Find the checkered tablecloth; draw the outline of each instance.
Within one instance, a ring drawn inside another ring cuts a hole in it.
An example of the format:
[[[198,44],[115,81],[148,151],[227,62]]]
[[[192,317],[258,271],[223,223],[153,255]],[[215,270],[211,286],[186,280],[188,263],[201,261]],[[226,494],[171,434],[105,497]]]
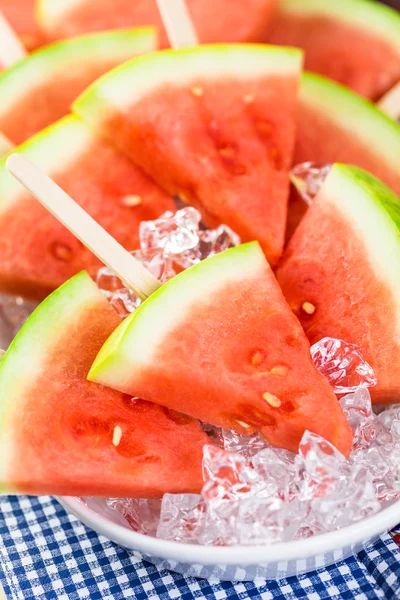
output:
[[[259,598],[266,600],[328,599],[341,600],[400,599],[400,548],[390,534],[385,535],[369,550],[329,568],[275,582],[262,580],[254,582],[235,583],[195,579],[161,570],[99,536],[66,512],[55,500],[48,497],[34,498],[0,497],[0,579],[8,599],[29,600],[72,600],[84,598],[92,600],[134,598],[138,600],[150,598],[191,600],[197,598],[211,600]]]

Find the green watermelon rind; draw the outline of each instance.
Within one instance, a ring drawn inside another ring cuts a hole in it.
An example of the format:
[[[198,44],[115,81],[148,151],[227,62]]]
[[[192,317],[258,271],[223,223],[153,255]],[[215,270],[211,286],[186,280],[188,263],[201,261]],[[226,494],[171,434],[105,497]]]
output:
[[[177,88],[205,81],[220,80],[224,77],[243,80],[254,80],[274,74],[283,76],[300,74],[303,62],[303,52],[295,48],[262,44],[211,44],[176,50],[166,50],[151,54],[143,55],[118,66],[102,76],[84,91],[72,105],[72,110],[90,123],[98,125],[117,109],[123,111],[138,102],[144,96],[159,89],[163,84],[173,84]]]
[[[75,115],[68,115],[45,128],[11,151],[23,154],[44,170],[50,175],[56,172],[64,172],[68,170],[68,166],[77,160],[91,147],[92,142],[96,140],[96,136],[84,122]],[[25,192],[20,183],[10,175],[6,167],[6,163],[9,152],[0,159],[0,214],[18,200]]]
[[[213,295],[224,288],[227,283],[238,283],[238,273],[241,278],[256,278],[265,271],[265,257],[258,242],[250,242],[225,251],[210,258],[177,275],[151,295],[136,311],[126,318],[107,340],[99,352],[88,375],[88,379],[116,388],[127,379],[134,363],[139,367],[150,362],[152,353],[159,345],[167,342],[169,331],[174,329],[177,324],[185,320],[190,312],[190,306],[194,305],[207,294],[212,302]]]
[[[380,110],[370,101],[353,92],[348,88],[323,76],[308,72],[305,72],[302,77],[300,87],[300,101],[304,106],[312,108],[322,114],[326,114],[327,119],[334,122],[340,127],[349,131],[353,137],[359,138],[362,142],[371,147],[371,152],[384,159],[386,163],[396,170],[400,170],[400,125]]]
[[[46,366],[46,352],[54,359],[52,348],[57,346],[64,332],[69,331],[80,309],[87,306],[92,306],[106,300],[88,274],[82,271],[69,280],[45,299],[32,314],[15,337],[0,363],[0,384],[2,392],[0,399],[0,494],[13,492],[7,485],[10,476],[7,472],[8,458],[12,452],[12,445],[13,441],[12,430],[8,425],[10,419],[18,409],[18,399],[23,397],[24,389],[29,389],[30,384]]]
[[[399,275],[400,253],[400,199],[386,186],[379,180],[360,168],[337,163],[333,166],[317,197],[317,201],[327,202],[335,207],[335,209],[351,227],[351,229],[363,243],[368,261],[375,274],[378,281],[385,281],[393,293],[394,302],[399,305],[398,311],[400,316],[400,280]]]
[[[138,54],[151,52],[157,49],[157,33],[155,28],[149,27],[143,27],[97,32],[54,43],[39,49],[0,74],[0,115],[6,115],[18,101],[22,101],[26,95],[31,93],[36,89],[40,94],[40,87],[47,81],[71,68],[76,64],[80,67],[86,63],[97,64],[114,58],[115,63],[123,62]]]
[[[287,15],[303,17],[309,17],[318,16],[331,18],[348,25],[356,25],[364,29],[370,34],[375,34],[393,47],[400,53],[400,14],[394,9],[381,4],[375,0],[281,0],[280,7],[282,14]]]

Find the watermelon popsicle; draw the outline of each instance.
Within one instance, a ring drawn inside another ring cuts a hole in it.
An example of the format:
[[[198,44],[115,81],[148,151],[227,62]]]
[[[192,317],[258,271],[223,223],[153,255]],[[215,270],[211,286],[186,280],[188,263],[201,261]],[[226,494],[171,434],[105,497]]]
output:
[[[139,227],[141,221],[156,218],[165,211],[176,208],[173,199],[127,158],[99,137],[77,117],[69,115],[40,132],[18,147],[17,151],[35,162],[67,192],[121,244],[130,251],[139,247]],[[4,232],[0,237],[0,291],[40,300],[81,270],[88,270],[91,275],[95,275],[101,262],[37,202],[7,171],[5,158],[0,163],[0,229]],[[20,243],[21,231],[29,231],[29,236],[25,236],[24,243]]]
[[[355,91],[375,101],[388,91],[400,78],[400,17],[397,11],[374,1],[364,0],[282,0],[279,4],[278,16],[274,23],[272,32],[267,38],[270,43],[282,44],[303,48],[305,52],[305,68],[329,77],[348,86]]]
[[[294,148],[292,176],[296,179],[296,171],[311,176],[313,165],[317,170],[325,164],[337,162],[352,164],[366,170],[380,179],[396,193],[400,195],[400,126],[382,112],[371,102],[361,97],[345,87],[319,75],[305,72],[302,77],[300,89],[295,149]],[[292,187],[289,202],[286,238],[289,240],[308,207]]]
[[[166,492],[199,492],[202,486],[201,460],[203,447],[208,441],[198,422],[187,417],[89,382],[85,379],[92,362],[105,339],[121,320],[86,272],[82,272],[71,279],[46,299],[34,312],[20,331],[0,363],[0,384],[3,391],[0,403],[0,493],[141,497],[160,497]]]
[[[378,381],[376,386],[371,390],[372,399],[377,403],[400,401],[400,388],[399,371],[392,366],[397,364],[400,350],[397,331],[398,291],[398,266],[400,258],[399,235],[400,199],[379,181],[366,172],[354,167],[336,164],[329,173],[291,240],[284,255],[277,274],[279,282],[288,302],[300,320],[307,335],[313,344],[326,336],[341,339],[359,346],[365,358],[373,368]],[[304,302],[312,306],[312,311],[303,311]]]
[[[230,226],[244,241],[259,240],[270,263],[275,266],[283,249],[289,187],[289,172],[294,144],[297,92],[303,56],[299,50],[263,45],[222,44],[163,51],[130,61],[111,71],[88,88],[73,105],[74,112],[102,134],[141,167],[165,189],[200,210],[205,223],[212,227],[222,222]]]
[[[113,67],[139,54],[154,51],[157,47],[157,34],[153,28],[141,28],[95,33],[52,44],[39,49],[0,74],[0,93],[2,100],[0,107],[0,129],[14,144],[19,144],[48,125],[67,114],[71,103],[92,81]]]

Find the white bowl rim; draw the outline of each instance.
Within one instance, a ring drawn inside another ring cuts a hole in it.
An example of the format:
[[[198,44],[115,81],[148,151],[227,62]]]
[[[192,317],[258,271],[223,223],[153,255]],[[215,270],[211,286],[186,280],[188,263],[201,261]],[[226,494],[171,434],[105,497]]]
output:
[[[62,497],[58,499],[62,505],[84,523],[104,536],[121,545],[153,556],[170,558],[187,563],[218,564],[232,565],[237,564],[244,565],[304,559],[311,556],[324,555],[344,547],[371,540],[393,527],[400,521],[400,499],[394,502],[374,515],[338,530],[299,540],[275,543],[267,545],[242,546],[204,546],[165,540],[136,532],[103,517],[76,498],[70,497]]]

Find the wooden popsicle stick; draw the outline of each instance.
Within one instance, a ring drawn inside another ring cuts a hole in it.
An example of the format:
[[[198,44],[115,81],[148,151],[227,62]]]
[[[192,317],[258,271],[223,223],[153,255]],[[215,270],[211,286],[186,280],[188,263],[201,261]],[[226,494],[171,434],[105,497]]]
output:
[[[185,47],[195,46],[199,44],[198,38],[191,18],[188,11],[185,0],[156,0],[168,37],[170,43],[172,47],[177,49]]]
[[[50,212],[107,266],[112,269],[127,287],[135,292],[141,299],[145,299],[163,285],[139,262],[126,250],[87,213],[63,190],[48,176],[24,156],[20,154],[12,154],[7,160],[6,166],[9,172],[38,199],[45,208]]]
[[[391,117],[396,120],[400,120],[400,81],[390,90],[378,101],[377,106],[384,112]]]
[[[9,67],[23,58],[27,55],[27,53],[20,39],[0,10],[0,63],[2,67]]]

